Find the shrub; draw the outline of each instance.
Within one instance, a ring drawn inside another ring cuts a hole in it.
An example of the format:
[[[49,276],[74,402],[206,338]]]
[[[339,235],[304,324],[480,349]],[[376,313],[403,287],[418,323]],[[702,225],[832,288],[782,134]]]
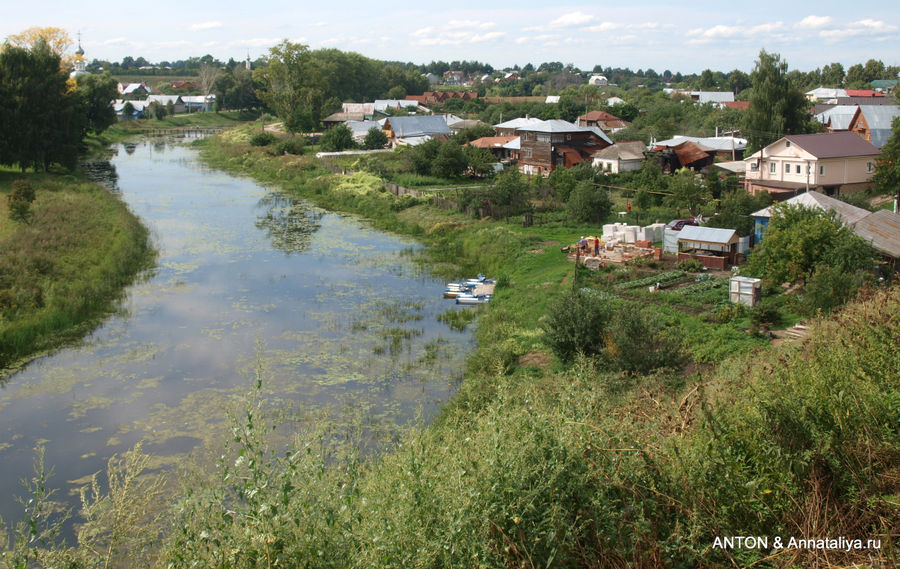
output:
[[[697,272],[702,271],[704,267],[700,261],[696,259],[685,259],[676,263],[675,267],[680,270],[690,272]]]
[[[305,140],[301,137],[291,137],[289,138],[280,140],[276,145],[276,152],[280,155],[286,154],[297,155],[303,155],[305,148]]]
[[[665,335],[663,322],[653,313],[624,306],[616,311],[610,327],[607,344],[608,356],[611,362],[621,370],[636,373],[646,373],[662,367],[677,367],[681,360],[679,344]]]
[[[604,335],[606,324],[611,315],[610,305],[591,291],[580,290],[571,295],[560,298],[551,306],[543,326],[546,343],[560,360],[567,363],[573,360],[576,354],[595,355],[600,354],[605,348]]]
[[[276,140],[275,135],[267,132],[261,132],[254,135],[250,138],[250,144],[253,146],[260,147],[267,146]]]
[[[35,199],[35,192],[29,181],[25,180],[15,180],[12,184],[12,192],[7,196],[8,202],[8,214],[10,219],[17,222],[29,223],[33,217],[31,206]]]
[[[337,152],[352,148],[354,147],[352,132],[346,125],[340,124],[326,131],[322,136],[319,142],[323,151],[330,152]]]
[[[754,325],[777,325],[781,320],[781,316],[776,306],[768,304],[759,304],[750,309],[750,322]]]

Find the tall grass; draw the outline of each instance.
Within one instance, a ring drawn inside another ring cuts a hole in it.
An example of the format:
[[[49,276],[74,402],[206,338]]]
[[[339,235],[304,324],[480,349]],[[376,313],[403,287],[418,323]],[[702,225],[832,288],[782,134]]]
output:
[[[378,456],[361,455],[363,429],[337,432],[321,421],[286,446],[276,442],[258,374],[255,388],[231,417],[228,444],[218,451],[217,468],[199,468],[186,479],[184,492],[167,500],[169,524],[158,529],[164,544],[141,558],[142,564],[169,567],[691,567],[896,566],[900,449],[900,330],[900,287],[879,291],[830,320],[812,323],[808,343],[773,351],[745,341],[736,327],[707,325],[698,317],[685,318],[667,303],[653,307],[667,326],[681,329],[696,363],[710,366],[707,374],[660,370],[647,374],[600,370],[597,361],[578,354],[567,367],[551,359],[540,331],[541,318],[556,297],[589,285],[614,290],[615,274],[574,272],[555,247],[572,229],[521,228],[471,220],[416,205],[398,212],[390,209],[394,197],[376,192],[332,191],[338,182],[307,157],[265,157],[234,141],[229,152],[210,146],[206,156],[233,169],[247,167],[259,179],[277,181],[320,203],[369,214],[375,222],[420,234],[430,245],[431,260],[457,271],[475,269],[501,278],[493,302],[478,312],[478,343],[459,392],[429,427],[414,427]],[[840,536],[883,541],[878,550],[725,549],[714,547],[714,538],[746,535],[820,538]],[[86,547],[78,546],[85,566],[97,566]],[[92,525],[102,538],[114,528]],[[522,360],[539,361],[542,353],[546,364],[522,366]],[[28,531],[13,540],[13,546],[28,539]],[[626,278],[644,277],[643,271],[630,271]]]
[[[28,175],[38,193],[32,208],[34,216],[30,223],[16,223],[6,218],[0,219],[1,235],[5,235],[0,244],[0,369],[9,368],[24,358],[81,335],[100,317],[112,310],[123,289],[152,258],[147,231],[121,201],[102,187],[71,176]],[[12,177],[4,177],[0,182],[0,200],[8,193]]]

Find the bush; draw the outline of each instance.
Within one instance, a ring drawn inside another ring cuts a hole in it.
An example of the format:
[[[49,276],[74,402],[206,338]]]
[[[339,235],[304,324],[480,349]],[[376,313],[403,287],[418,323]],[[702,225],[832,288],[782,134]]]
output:
[[[560,360],[567,363],[572,361],[579,352],[589,356],[600,354],[605,349],[604,335],[606,324],[611,315],[610,305],[592,291],[580,290],[571,295],[560,298],[550,307],[546,319],[542,324],[546,343]]]
[[[31,205],[34,201],[36,197],[35,192],[29,181],[25,180],[15,180],[12,184],[12,192],[7,196],[8,202],[8,214],[10,219],[17,222],[29,223],[33,217],[33,213],[31,210]]]
[[[820,311],[828,314],[855,296],[863,280],[862,273],[848,272],[839,267],[820,265],[816,269],[805,285],[803,301],[804,306],[808,312],[813,313]]]
[[[632,373],[646,373],[662,367],[676,367],[681,363],[680,345],[663,333],[664,323],[653,313],[623,306],[616,311],[609,330],[609,339],[607,343],[608,357],[617,368]]]
[[[280,140],[275,147],[278,155],[288,154],[295,155],[303,155],[305,148],[305,140],[300,137],[292,137]]]
[[[388,139],[385,133],[377,127],[372,127],[366,134],[363,145],[365,149],[371,150],[384,148],[388,144]]]
[[[355,146],[350,128],[343,124],[340,124],[330,129],[323,134],[319,142],[323,151],[330,152],[337,152],[352,148]]]
[[[610,214],[612,203],[607,190],[594,187],[592,183],[588,181],[577,182],[577,184],[569,196],[567,204],[569,215],[579,221],[600,223]]]
[[[699,260],[695,259],[685,259],[678,262],[675,266],[677,269],[688,272],[698,272],[703,270],[703,264]]]
[[[251,136],[250,143],[252,146],[261,147],[267,146],[276,140],[276,136],[270,133],[266,132],[261,132]]]

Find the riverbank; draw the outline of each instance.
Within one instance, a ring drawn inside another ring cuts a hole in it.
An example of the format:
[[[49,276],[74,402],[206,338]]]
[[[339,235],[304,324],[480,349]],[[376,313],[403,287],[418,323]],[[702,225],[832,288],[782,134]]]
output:
[[[300,550],[326,552],[321,566],[340,566],[349,553],[359,567],[430,565],[451,566],[738,566],[843,565],[867,558],[891,566],[897,555],[890,520],[900,514],[896,501],[900,410],[896,405],[900,364],[897,359],[900,288],[877,292],[830,321],[813,321],[809,343],[772,349],[768,340],[747,332],[749,317],[728,307],[721,283],[698,281],[674,292],[650,294],[635,285],[666,266],[576,272],[558,249],[592,227],[552,224],[529,228],[442,211],[424,201],[390,196],[375,176],[363,173],[346,178],[324,171],[310,157],[272,156],[235,136],[204,144],[204,153],[211,164],[287,188],[327,208],[364,215],[383,228],[415,235],[429,246],[426,262],[450,275],[484,272],[500,280],[494,300],[479,311],[477,351],[471,356],[462,388],[430,428],[415,431],[377,462],[326,470],[325,483],[302,484],[304,497],[330,513],[325,524],[318,514],[303,511],[294,524],[274,521],[258,529],[291,546],[261,549],[240,536],[255,524],[238,519],[215,535],[235,549],[272,559],[297,546],[293,531],[309,531]],[[592,302],[591,294],[621,308],[611,316],[633,334],[607,336],[606,351],[678,356],[649,371],[621,371],[604,358],[575,357],[570,364],[560,362],[548,347],[547,319],[574,302]],[[826,550],[716,547],[716,537],[746,535],[816,538],[849,533],[883,544],[882,548],[836,552]],[[211,531],[209,517],[193,509],[182,539]],[[259,477],[291,480],[296,465],[270,462]],[[639,314],[666,332],[653,337],[622,314]],[[854,393],[853,414],[846,411],[846,393]],[[211,561],[196,547],[189,554]],[[297,501],[285,507],[297,516]],[[316,468],[316,458],[302,468]]]
[[[35,356],[82,337],[115,308],[123,290],[142,269],[149,267],[153,254],[148,241],[148,232],[115,194],[100,185],[84,179],[81,174],[23,174],[4,170],[0,175],[0,316],[0,378]],[[13,221],[8,214],[8,196],[15,180],[25,181],[34,189],[35,199],[31,206],[31,217],[26,221]]]
[[[549,223],[529,228],[442,211],[417,198],[395,198],[370,173],[344,177],[323,170],[312,157],[270,154],[232,133],[201,144],[209,164],[284,188],[328,208],[363,215],[380,227],[413,235],[429,246],[422,263],[453,278],[479,271],[499,279],[493,302],[478,307],[477,350],[470,356],[462,388],[432,425],[412,429],[377,457],[365,456],[360,433],[334,432],[323,421],[298,434],[289,452],[266,439],[276,419],[265,414],[263,379],[222,429],[231,436],[227,449],[215,452],[217,468],[197,468],[180,477],[181,486],[171,499],[155,493],[153,478],[137,478],[143,460],[139,451],[110,466],[113,479],[133,481],[88,501],[80,548],[58,550],[46,560],[76,559],[84,566],[97,565],[96,551],[110,552],[112,563],[165,567],[595,567],[846,566],[858,563],[887,567],[896,566],[897,470],[900,466],[898,384],[900,376],[900,289],[875,291],[831,320],[809,322],[809,341],[771,349],[768,341],[747,332],[747,316],[722,304],[721,283],[691,280],[681,289],[651,293],[639,284],[669,265],[576,271],[559,248],[591,227]],[[582,330],[579,307],[614,306],[607,314],[619,327],[579,339],[594,348],[603,339],[602,353],[563,360],[550,348],[551,330]],[[861,539],[861,548],[774,547],[789,540],[836,538]],[[622,354],[672,355],[648,371],[634,369]],[[768,545],[734,546],[736,536],[760,536]],[[163,516],[143,507],[148,501],[169,502],[171,510]],[[644,334],[651,319],[664,335]]]

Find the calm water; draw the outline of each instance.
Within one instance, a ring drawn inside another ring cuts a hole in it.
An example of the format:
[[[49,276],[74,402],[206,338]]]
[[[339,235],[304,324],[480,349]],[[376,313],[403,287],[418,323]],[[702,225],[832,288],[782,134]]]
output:
[[[400,237],[373,230],[362,220],[326,212],[297,199],[200,165],[194,150],[170,142],[150,141],[118,149],[110,165],[99,164],[93,169],[113,180],[128,205],[151,229],[159,255],[156,269],[129,290],[121,313],[110,318],[80,345],[35,361],[0,388],[0,515],[9,522],[22,516],[13,496],[25,494],[19,480],[31,475],[35,445],[45,444],[47,464],[56,470],[49,484],[67,494],[105,466],[107,459],[143,440],[159,466],[174,464],[202,445],[216,445],[227,428],[226,410],[250,390],[257,365],[262,362],[267,397],[302,421],[318,420],[324,413],[339,421],[356,422],[374,430],[431,415],[457,384],[471,336],[450,330],[435,317],[455,305],[441,298],[443,282],[426,274],[410,261],[419,245]]]

